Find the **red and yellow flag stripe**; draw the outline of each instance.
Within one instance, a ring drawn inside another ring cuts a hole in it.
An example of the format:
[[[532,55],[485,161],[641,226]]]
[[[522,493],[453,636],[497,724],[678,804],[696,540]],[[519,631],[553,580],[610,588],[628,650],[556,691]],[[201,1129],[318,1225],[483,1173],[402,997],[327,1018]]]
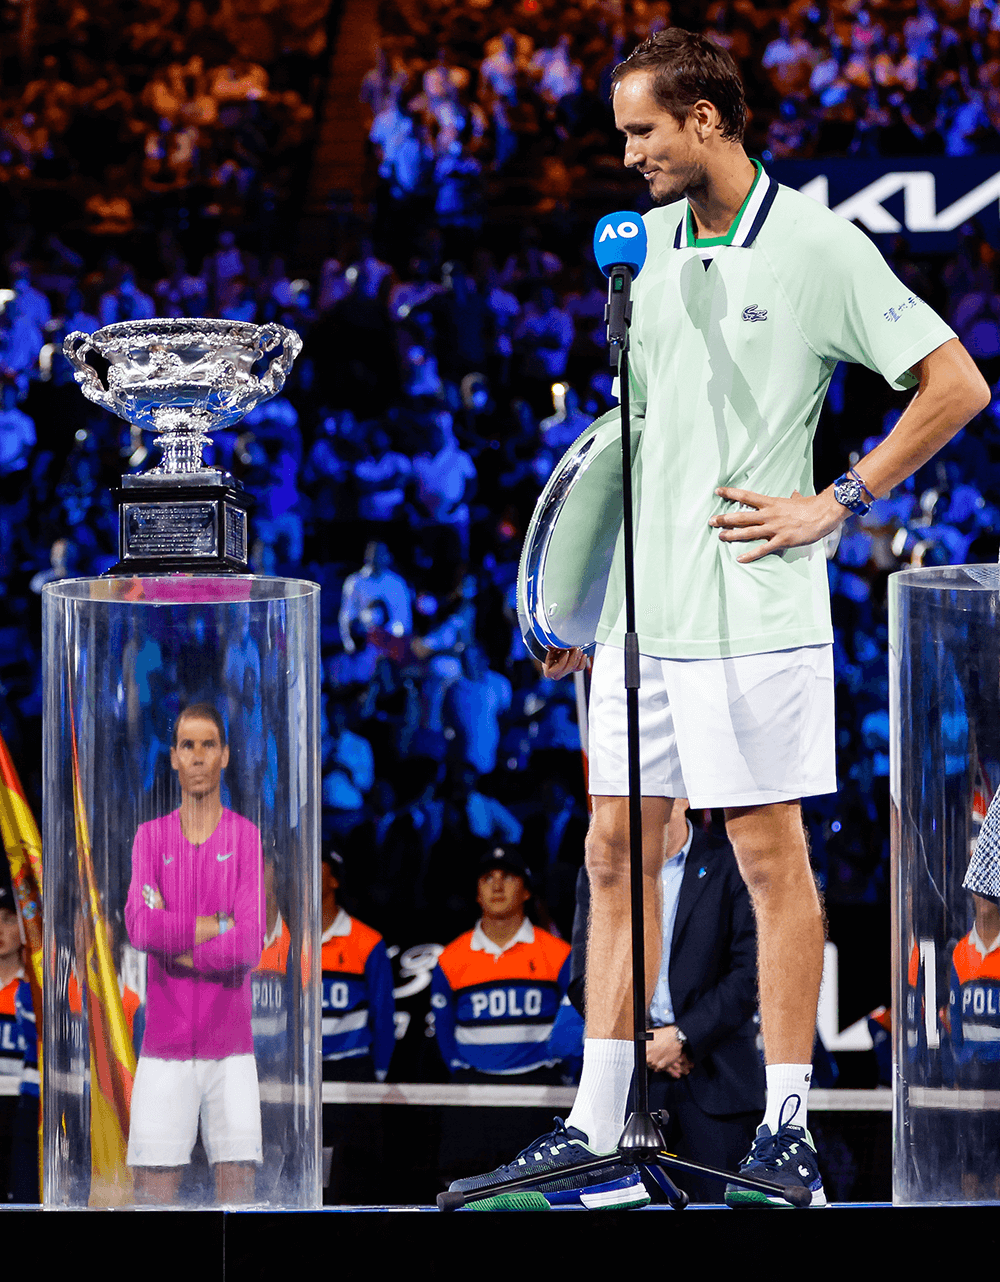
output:
[[[104,911],[95,873],[79,764],[75,722],[71,708],[71,731],[73,774],[73,798],[78,869],[85,948],[91,1065],[91,1152],[92,1160],[91,1205],[105,1206],[132,1203],[132,1176],[126,1162],[131,1096],[137,1062],[120,992]]]

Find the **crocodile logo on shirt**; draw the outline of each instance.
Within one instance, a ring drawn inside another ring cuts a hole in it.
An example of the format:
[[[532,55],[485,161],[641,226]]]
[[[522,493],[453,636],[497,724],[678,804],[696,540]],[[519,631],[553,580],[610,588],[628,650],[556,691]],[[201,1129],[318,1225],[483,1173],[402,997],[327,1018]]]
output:
[[[751,322],[762,321],[766,321],[767,317],[767,310],[755,303],[744,308],[742,315],[742,320]]]

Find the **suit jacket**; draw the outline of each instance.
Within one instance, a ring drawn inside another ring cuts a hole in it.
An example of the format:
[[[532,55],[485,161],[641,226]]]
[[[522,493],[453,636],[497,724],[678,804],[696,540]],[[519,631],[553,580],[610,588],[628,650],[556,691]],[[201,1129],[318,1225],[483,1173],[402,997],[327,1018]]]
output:
[[[704,1112],[716,1116],[759,1110],[764,1106],[764,1073],[756,1041],[757,976],[756,931],[749,896],[728,840],[694,829],[681,884],[670,957],[669,980],[676,1024],[687,1036],[694,1067],[687,1078],[693,1099]],[[570,998],[583,1014],[583,983],[590,898],[589,881],[583,868],[577,882]]]

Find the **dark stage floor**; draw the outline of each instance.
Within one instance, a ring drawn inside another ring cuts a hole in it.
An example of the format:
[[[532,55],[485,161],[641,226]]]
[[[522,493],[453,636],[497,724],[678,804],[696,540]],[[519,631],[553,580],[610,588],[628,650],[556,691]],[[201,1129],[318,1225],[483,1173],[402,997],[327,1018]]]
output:
[[[201,1212],[55,1211],[10,1207],[0,1218],[5,1234],[5,1257],[12,1268],[18,1259],[85,1260],[102,1269],[140,1261],[144,1279],[176,1279],[179,1269],[196,1265],[199,1276],[269,1281],[308,1261],[309,1267],[361,1259],[378,1273],[408,1269],[430,1279],[453,1280],[473,1268],[484,1277],[507,1276],[512,1268],[548,1261],[562,1276],[567,1265],[600,1276],[604,1268],[597,1261],[613,1258],[617,1269],[629,1264],[701,1258],[707,1266],[745,1269],[760,1248],[773,1247],[785,1261],[800,1245],[814,1263],[825,1248],[833,1260],[862,1259],[887,1231],[902,1235],[909,1251],[940,1252],[942,1241],[975,1241],[977,1258],[992,1258],[1000,1225],[995,1206],[892,1208],[882,1202],[831,1205],[826,1213],[733,1212],[723,1207],[692,1207],[682,1213],[654,1206],[638,1212],[561,1212],[531,1217],[532,1232],[522,1233],[527,1213],[479,1212],[439,1213],[431,1207],[342,1206],[304,1212],[205,1211]],[[705,1253],[703,1257],[677,1255],[684,1243]],[[599,1254],[600,1246],[614,1242],[615,1257]]]

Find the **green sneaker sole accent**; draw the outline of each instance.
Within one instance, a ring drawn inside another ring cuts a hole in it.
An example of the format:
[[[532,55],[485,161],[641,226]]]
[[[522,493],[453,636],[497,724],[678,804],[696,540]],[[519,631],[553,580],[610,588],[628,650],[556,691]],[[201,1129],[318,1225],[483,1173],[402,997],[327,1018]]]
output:
[[[470,1203],[465,1209],[473,1211],[546,1211],[551,1209],[550,1204],[539,1191],[525,1191],[499,1195]]]
[[[588,1206],[587,1209],[593,1211],[626,1210],[640,1209],[650,1203],[651,1198],[647,1197],[643,1200],[624,1201],[619,1203],[613,1203],[603,1204],[599,1206]]]
[[[725,1198],[726,1205],[734,1209],[747,1208],[786,1209],[790,1210],[797,1209],[783,1199],[777,1197],[773,1198],[760,1191],[748,1189],[737,1189],[732,1191],[727,1191]]]
[[[649,1204],[651,1198],[641,1184],[638,1188],[634,1186],[628,1189],[607,1191],[602,1193],[590,1194],[585,1190],[581,1191],[581,1203],[590,1211],[628,1210],[640,1208]]]

